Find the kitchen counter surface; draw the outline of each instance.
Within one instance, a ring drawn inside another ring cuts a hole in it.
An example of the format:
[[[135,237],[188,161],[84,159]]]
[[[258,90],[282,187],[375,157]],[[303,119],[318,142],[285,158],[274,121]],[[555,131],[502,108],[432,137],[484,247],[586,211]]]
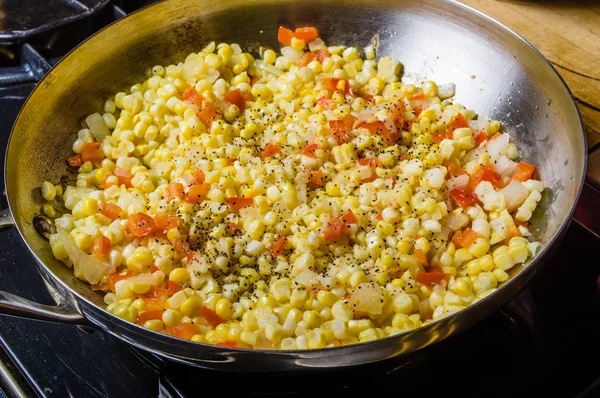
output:
[[[567,1],[557,0],[519,1],[497,0],[460,0],[464,3],[496,19],[522,36],[548,58],[565,80],[577,101],[586,128],[589,150],[600,148],[600,0],[577,0]]]

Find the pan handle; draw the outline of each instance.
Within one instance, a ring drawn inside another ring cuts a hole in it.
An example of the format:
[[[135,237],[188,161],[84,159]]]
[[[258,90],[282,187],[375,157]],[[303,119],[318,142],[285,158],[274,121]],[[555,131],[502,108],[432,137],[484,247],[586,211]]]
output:
[[[41,304],[34,302],[4,291],[0,291],[0,315],[5,315],[50,322],[81,325],[88,325],[89,323],[81,313],[77,310],[76,306],[63,297],[45,280],[46,287],[51,295],[58,304],[54,306]],[[7,229],[14,226],[14,221],[8,209],[0,210],[0,231]]]
[[[55,306],[40,304],[0,290],[0,314],[36,320],[61,323],[65,324],[88,325],[89,323],[78,311],[66,302],[62,302]]]

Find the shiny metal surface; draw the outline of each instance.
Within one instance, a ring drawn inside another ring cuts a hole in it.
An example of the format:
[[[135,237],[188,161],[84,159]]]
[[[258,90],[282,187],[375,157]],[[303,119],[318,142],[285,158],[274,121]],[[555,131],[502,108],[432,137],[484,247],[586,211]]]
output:
[[[19,232],[47,274],[66,295],[72,293],[88,321],[131,344],[174,360],[209,368],[240,371],[286,370],[353,366],[399,355],[408,355],[464,329],[498,309],[523,288],[564,232],[577,199],[585,172],[586,141],[580,117],[568,90],[556,72],[542,56],[514,33],[480,13],[453,1],[430,0],[389,2],[381,0],[295,2],[291,0],[242,1],[229,0],[219,1],[169,0],[128,16],[95,35],[63,59],[40,83],[23,108],[14,128],[7,152],[5,177],[10,207]],[[257,351],[210,346],[180,340],[130,324],[107,313],[102,307],[102,296],[74,277],[71,271],[54,259],[46,241],[37,234],[31,222],[43,202],[38,188],[44,180],[59,181],[66,172],[66,161],[81,118],[100,108],[104,98],[144,78],[145,68],[180,60],[212,40],[238,43],[245,47],[256,47],[256,43],[277,47],[276,32],[280,24],[317,26],[326,42],[361,47],[370,43],[372,36],[379,33],[379,54],[391,55],[403,62],[406,82],[418,82],[431,78],[439,83],[454,82],[457,86],[456,100],[476,110],[479,114],[501,120],[522,150],[523,158],[535,163],[549,188],[544,195],[542,208],[532,225],[543,246],[542,253],[494,294],[458,313],[413,331],[365,344],[309,351]]]
[[[0,13],[1,17],[0,32],[0,41],[6,42],[22,40],[29,37],[78,20],[96,12],[107,4],[109,0],[46,0],[42,1],[36,0],[3,0],[0,4]]]
[[[16,316],[44,321],[65,323],[72,324],[86,324],[85,318],[80,314],[70,305],[64,302],[56,306],[50,306],[37,303],[6,292],[0,291],[0,314]]]
[[[11,215],[9,211],[7,210],[0,210],[0,231],[7,229],[14,226],[15,224]]]

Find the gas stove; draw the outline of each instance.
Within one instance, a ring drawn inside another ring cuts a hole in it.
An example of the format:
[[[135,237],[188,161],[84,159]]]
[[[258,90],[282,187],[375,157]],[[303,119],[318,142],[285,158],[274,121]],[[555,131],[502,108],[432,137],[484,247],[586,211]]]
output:
[[[335,370],[301,374],[232,374],[192,368],[166,361],[138,350],[105,333],[87,328],[0,317],[0,397],[7,397],[144,397],[148,396],[175,397],[195,396],[204,390],[259,396],[338,396],[376,391],[414,397],[446,395],[472,397],[541,396],[574,397],[600,397],[600,352],[600,345],[595,343],[600,333],[600,298],[597,281],[600,271],[600,261],[592,260],[600,250],[598,231],[600,150],[590,153],[590,161],[594,160],[576,214],[578,222],[573,222],[555,256],[548,261],[527,288],[503,309],[466,332],[425,350],[410,361],[393,360],[348,370]],[[152,2],[128,0],[47,1],[56,5],[47,18],[22,20],[27,13],[24,3],[40,8],[40,1],[6,1],[5,8],[9,10],[13,3],[21,5],[16,13],[7,12],[11,19],[0,31],[0,152],[4,153],[12,125],[26,98],[46,71],[77,44],[111,22]],[[46,304],[54,304],[33,261],[15,230],[0,233],[0,289]],[[7,207],[6,198],[0,195],[0,208]]]

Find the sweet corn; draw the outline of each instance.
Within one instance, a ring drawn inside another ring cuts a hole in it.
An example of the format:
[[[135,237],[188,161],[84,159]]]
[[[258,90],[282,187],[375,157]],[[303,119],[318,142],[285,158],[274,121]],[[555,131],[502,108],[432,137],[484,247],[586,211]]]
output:
[[[476,113],[446,99],[453,94],[430,80],[418,86],[401,82],[402,63],[386,55],[376,59],[376,42],[364,49],[364,59],[355,47],[327,47],[319,38],[308,43],[294,36],[281,55],[270,49],[262,50],[261,62],[236,44],[213,43],[176,65],[154,66],[145,80],[116,95],[86,120],[99,122],[106,135],[94,155],[105,159],[84,162],[65,191],[46,180],[41,187],[43,214],[53,218],[69,210],[54,221],[61,232],[49,237],[53,256],[74,269],[77,277],[100,286],[112,286],[110,267],[121,273],[105,301],[108,310],[118,317],[141,324],[137,313],[162,310],[161,318],[143,322],[143,326],[157,332],[183,327],[193,342],[216,344],[228,341],[252,348],[313,349],[370,341],[413,329],[454,313],[489,294],[510,278],[507,270],[535,255],[540,247],[526,227],[514,221],[529,221],[540,200],[544,184],[536,179],[522,182],[530,194],[518,209],[507,209],[507,198],[486,177],[473,189],[479,205],[453,189],[498,164],[498,155],[484,145],[474,151],[476,132],[470,128]],[[82,128],[71,148],[82,157],[89,156],[98,129]],[[422,272],[436,269],[447,275],[441,283],[423,284]],[[82,267],[72,245],[87,254],[103,257]],[[487,138],[501,130],[499,122],[490,120],[481,126]],[[517,146],[510,142],[499,152],[514,161],[519,155]],[[390,136],[390,125],[398,134]]]

